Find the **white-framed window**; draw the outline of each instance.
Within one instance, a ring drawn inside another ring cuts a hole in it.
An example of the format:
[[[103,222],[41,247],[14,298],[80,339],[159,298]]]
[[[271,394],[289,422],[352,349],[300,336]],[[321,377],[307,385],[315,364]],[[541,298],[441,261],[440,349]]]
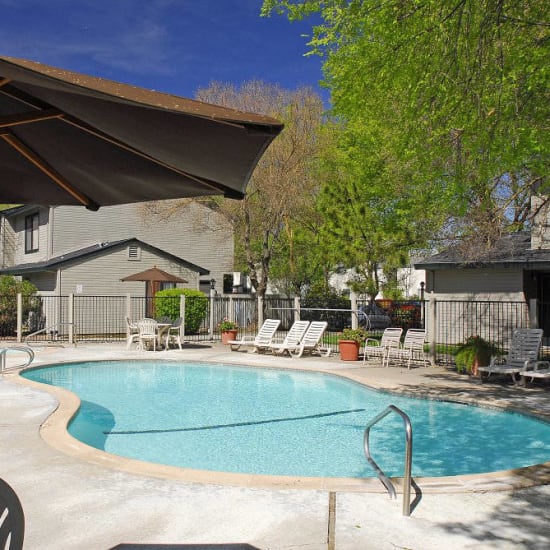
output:
[[[39,214],[40,213],[36,212],[25,217],[25,253],[36,252],[39,248]]]

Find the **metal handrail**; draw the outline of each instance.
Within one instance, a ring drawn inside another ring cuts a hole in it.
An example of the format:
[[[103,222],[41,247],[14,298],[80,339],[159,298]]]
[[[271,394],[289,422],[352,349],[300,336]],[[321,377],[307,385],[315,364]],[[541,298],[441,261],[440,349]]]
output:
[[[13,346],[5,348],[0,348],[0,373],[7,369],[6,364],[6,356],[8,351],[15,351],[26,352],[29,357],[27,362],[21,365],[15,365],[9,368],[23,368],[31,364],[34,359],[34,353],[32,349],[28,347],[24,346]]]
[[[399,414],[404,421],[406,436],[405,463],[405,468],[403,482],[403,516],[410,516],[411,471],[412,467],[412,426],[409,417],[404,412],[394,405],[390,405],[383,411],[367,423],[364,434],[364,450],[367,459],[390,494],[390,498],[396,498],[396,493],[394,485],[388,476],[387,477],[374,460],[370,454],[369,439],[370,429],[378,422],[392,412]]]
[[[26,335],[25,338],[25,343],[29,345],[29,339],[34,336],[44,333],[58,333],[60,326],[68,325],[69,326],[75,326],[75,323],[71,322],[59,322],[52,325],[48,326]]]

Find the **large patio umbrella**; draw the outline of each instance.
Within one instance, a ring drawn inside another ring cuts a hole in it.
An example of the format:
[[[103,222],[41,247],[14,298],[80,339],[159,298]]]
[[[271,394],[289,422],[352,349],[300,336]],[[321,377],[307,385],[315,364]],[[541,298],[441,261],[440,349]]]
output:
[[[263,153],[283,127],[279,122],[267,116],[247,113],[80,74],[30,61],[0,56],[0,204],[83,205],[93,210],[105,205],[218,194],[233,198],[243,198],[251,174]]]
[[[160,283],[163,282],[186,283],[189,281],[175,275],[169,273],[154,266],[154,267],[125,277],[120,280],[124,282],[129,281],[141,281],[146,282],[146,298],[150,298],[154,299],[155,294],[160,288]],[[147,314],[150,316],[154,310],[154,304],[148,300],[147,305]]]

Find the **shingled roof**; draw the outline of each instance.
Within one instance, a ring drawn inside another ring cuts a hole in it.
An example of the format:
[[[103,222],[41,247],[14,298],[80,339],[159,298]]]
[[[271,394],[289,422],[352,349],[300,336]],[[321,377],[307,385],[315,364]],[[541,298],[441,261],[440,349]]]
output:
[[[531,236],[529,231],[522,231],[503,236],[496,242],[494,247],[489,250],[476,260],[465,258],[457,249],[450,249],[415,263],[413,267],[417,269],[432,270],[444,270],[461,268],[514,267],[533,270],[550,269],[550,249],[531,249]]]

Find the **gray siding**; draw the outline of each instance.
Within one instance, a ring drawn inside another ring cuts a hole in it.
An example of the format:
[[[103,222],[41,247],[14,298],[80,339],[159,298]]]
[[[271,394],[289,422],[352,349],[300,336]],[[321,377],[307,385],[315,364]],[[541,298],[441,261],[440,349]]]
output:
[[[48,249],[49,233],[48,229],[49,219],[49,209],[42,207],[36,209],[39,214],[39,223],[38,236],[39,242],[37,251],[28,253],[25,253],[25,218],[32,213],[27,212],[16,217],[13,223],[16,235],[15,246],[16,244],[15,252],[13,256],[13,264],[31,263],[48,260]]]
[[[523,273],[521,269],[511,269],[466,269],[431,271],[427,280],[429,291],[433,290],[437,298],[449,300],[502,300],[515,301],[524,299],[523,288]]]
[[[101,255],[64,267],[61,273],[58,291],[61,295],[75,294],[92,295],[122,295],[129,294],[139,296],[145,296],[145,282],[124,282],[120,280],[129,275],[143,271],[155,265],[163,270],[186,279],[188,283],[178,284],[179,287],[198,289],[198,273],[189,270],[160,256],[146,250],[141,250],[141,261],[129,260],[127,246],[117,250],[110,250]]]
[[[91,212],[83,208],[66,206],[56,207],[53,214],[54,232],[51,255],[53,257],[100,242],[107,242],[134,237],[211,271],[207,279],[214,278],[221,283],[224,273],[233,272],[233,231],[221,215],[209,208],[196,203],[189,203],[179,215],[165,219],[158,215],[146,214],[143,205],[121,205],[101,208],[98,212]],[[143,269],[151,267],[142,261]]]

